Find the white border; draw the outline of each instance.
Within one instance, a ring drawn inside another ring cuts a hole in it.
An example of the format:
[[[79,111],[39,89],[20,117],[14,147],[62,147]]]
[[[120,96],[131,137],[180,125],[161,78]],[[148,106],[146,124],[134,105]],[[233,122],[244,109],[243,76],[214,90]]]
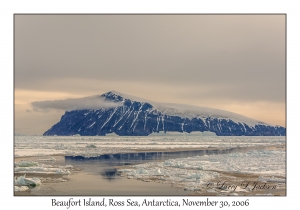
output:
[[[217,1],[180,1],[176,0],[170,1],[161,1],[154,0],[146,2],[139,0],[123,1],[125,0],[95,1],[69,1],[56,0],[48,1],[32,0],[28,1],[16,0],[11,1],[5,0],[1,2],[1,16],[0,20],[1,28],[1,42],[0,46],[1,52],[0,56],[1,64],[0,78],[1,78],[1,128],[2,135],[1,156],[2,154],[1,163],[2,186],[1,193],[1,206],[5,209],[17,208],[44,209],[53,209],[51,202],[52,197],[13,197],[13,169],[12,171],[13,161],[12,153],[13,151],[13,114],[13,14],[16,13],[287,13],[287,56],[287,120],[287,137],[288,163],[287,167],[288,189],[286,197],[250,197],[250,206],[246,209],[268,209],[289,206],[298,206],[298,201],[297,191],[298,184],[296,177],[298,170],[298,154],[297,147],[299,143],[296,133],[298,126],[297,116],[299,116],[298,88],[299,76],[299,28],[299,8],[295,1],[261,1],[242,1],[240,0],[228,1],[221,0]],[[242,200],[245,198],[239,197],[210,197],[214,200]],[[200,200],[204,200],[206,197],[191,197],[191,199]],[[60,200],[68,200],[69,197],[55,197]],[[114,199],[126,200],[126,197],[114,197]],[[172,197],[173,200],[181,200],[181,197]],[[164,196],[155,198],[163,200]],[[64,209],[64,207],[56,207],[54,208]],[[138,197],[141,201],[144,197]]]

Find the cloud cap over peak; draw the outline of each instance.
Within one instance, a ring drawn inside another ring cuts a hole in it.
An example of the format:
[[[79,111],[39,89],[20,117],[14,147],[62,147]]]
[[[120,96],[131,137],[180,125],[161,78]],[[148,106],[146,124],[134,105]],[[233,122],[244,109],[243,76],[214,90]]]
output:
[[[119,105],[118,103],[107,101],[103,98],[99,96],[90,96],[88,97],[78,98],[74,98],[59,100],[36,101],[31,103],[31,107],[32,106],[34,111],[45,111],[58,110],[69,111],[73,110],[92,109],[111,108],[116,107]]]

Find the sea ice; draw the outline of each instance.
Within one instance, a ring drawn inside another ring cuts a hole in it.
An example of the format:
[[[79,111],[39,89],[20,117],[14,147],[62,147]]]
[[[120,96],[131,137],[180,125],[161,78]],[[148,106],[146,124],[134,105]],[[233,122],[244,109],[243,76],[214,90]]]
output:
[[[276,178],[273,176],[271,178],[265,177],[260,176],[258,179],[258,181],[265,182],[273,182],[282,183],[286,183],[286,179]]]
[[[24,176],[20,176],[15,179],[15,185],[18,186],[36,186],[41,184],[41,180],[38,178],[26,178],[26,174],[22,175]]]
[[[30,189],[26,186],[14,186],[14,191],[26,191]]]
[[[16,162],[15,165],[15,166],[20,167],[25,167],[38,166],[38,162],[31,161],[25,160],[21,160],[20,162]]]
[[[14,173],[38,173],[55,174],[70,174],[70,171],[66,169],[60,168],[55,168],[45,167],[41,165],[42,166],[34,167],[15,167],[14,171],[16,172]]]
[[[98,156],[102,154],[129,153],[138,150],[160,150],[179,149],[183,150],[186,148],[211,148],[226,149],[238,147],[251,147],[256,146],[260,147],[269,146],[276,146],[280,147],[285,145],[285,137],[278,136],[272,137],[251,137],[245,136],[241,137],[207,136],[196,136],[180,133],[180,135],[166,136],[150,136],[138,137],[116,136],[95,136],[91,137],[75,136],[70,136],[66,137],[60,136],[15,136],[15,157],[34,156],[61,155],[66,155],[92,157]]]
[[[96,148],[98,147],[93,144],[89,144],[91,145],[87,145],[86,148]]]
[[[285,176],[285,151],[276,151],[254,150],[246,153],[234,153],[214,155],[197,156],[193,157],[172,159],[167,160],[163,162],[153,162],[137,165],[123,169],[118,170],[120,173],[132,178],[144,180],[155,180],[156,182],[171,183],[175,186],[188,190],[194,190],[198,189],[211,180],[219,177],[218,171],[241,173],[249,173],[269,175],[276,175]],[[259,177],[258,181],[272,181],[281,182],[285,181],[284,179]],[[238,189],[237,192],[243,192],[246,190]],[[159,173],[160,178],[157,177]]]
[[[41,174],[39,173],[51,174],[70,174],[70,171],[67,169],[73,169],[73,166],[71,165],[61,166],[57,166],[55,167],[52,165],[39,164],[38,162],[31,161],[27,161],[21,160],[23,161],[17,162],[15,164],[14,172],[17,173],[34,173]]]

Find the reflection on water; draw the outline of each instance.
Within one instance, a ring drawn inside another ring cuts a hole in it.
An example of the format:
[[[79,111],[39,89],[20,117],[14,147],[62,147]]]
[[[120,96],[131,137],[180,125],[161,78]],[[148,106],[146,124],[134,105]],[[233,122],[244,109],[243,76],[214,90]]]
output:
[[[230,148],[232,149],[216,150],[204,150],[186,151],[164,152],[144,152],[136,153],[114,154],[108,154],[100,155],[96,157],[73,156],[65,156],[65,160],[68,161],[101,161],[106,162],[104,161],[119,163],[122,165],[126,164],[124,163],[132,164],[136,164],[136,162],[145,162],[161,160],[165,160],[175,158],[182,158],[196,156],[209,155],[226,154],[236,152],[246,152],[253,149],[249,148]]]
[[[112,168],[108,169],[104,169],[101,174],[101,175],[107,179],[109,181],[111,181],[116,178],[114,177],[117,176],[117,170],[115,169],[111,169]]]
[[[154,161],[163,161],[168,159],[181,158],[196,156],[210,155],[225,154],[237,152],[246,152],[251,150],[254,148],[230,148],[232,149],[216,150],[204,150],[184,151],[162,152],[140,152],[136,153],[116,154],[108,154],[100,155],[96,157],[72,156],[65,156],[65,162],[87,171],[93,172],[100,175],[108,181],[112,181],[118,177],[117,171],[115,167],[118,166],[131,165]]]

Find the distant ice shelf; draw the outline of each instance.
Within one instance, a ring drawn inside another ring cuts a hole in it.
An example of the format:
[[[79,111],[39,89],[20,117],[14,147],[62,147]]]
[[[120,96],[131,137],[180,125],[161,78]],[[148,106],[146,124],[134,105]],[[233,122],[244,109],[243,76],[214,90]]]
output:
[[[167,132],[161,131],[157,133],[155,132],[154,132],[148,135],[151,136],[179,136],[183,137],[188,136],[186,137],[191,136],[215,136],[217,135],[213,132],[205,131],[204,132],[196,131],[188,133],[186,132],[171,132],[173,131]]]
[[[211,136],[191,135],[180,133],[176,135],[141,136],[132,137],[124,136],[70,136],[66,137],[60,136],[15,136],[15,144],[14,153],[16,157],[36,156],[38,160],[47,164],[56,160],[49,158],[43,158],[43,156],[56,155],[70,155],[90,157],[94,157],[103,154],[129,153],[139,150],[155,151],[156,150],[169,150],[174,149],[183,151],[187,149],[196,148],[211,148],[226,149],[237,147],[251,147],[255,146],[259,147],[270,146],[285,147],[285,137],[278,136],[270,137],[249,137],[245,136],[241,137],[229,137]],[[24,162],[19,164],[36,164]]]

